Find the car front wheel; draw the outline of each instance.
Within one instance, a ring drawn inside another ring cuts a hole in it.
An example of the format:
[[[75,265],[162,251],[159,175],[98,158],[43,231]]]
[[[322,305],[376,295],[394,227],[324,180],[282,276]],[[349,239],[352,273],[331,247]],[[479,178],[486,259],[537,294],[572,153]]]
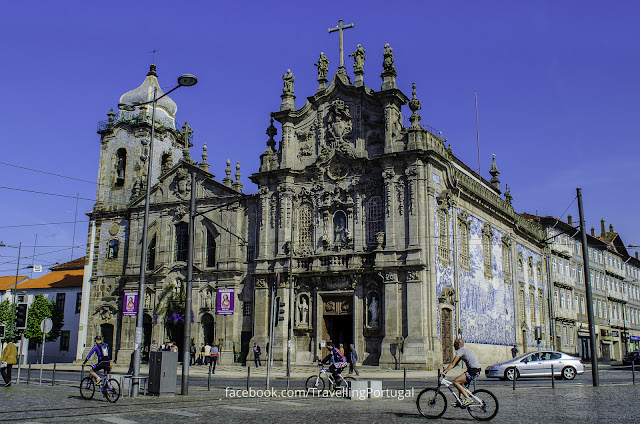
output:
[[[562,372],[562,377],[567,380],[571,380],[575,378],[576,374],[576,370],[572,367],[565,367]]]
[[[504,375],[506,380],[513,381],[514,379],[515,378],[519,378],[519,373],[517,369],[513,367],[512,367],[505,370],[505,374]]]

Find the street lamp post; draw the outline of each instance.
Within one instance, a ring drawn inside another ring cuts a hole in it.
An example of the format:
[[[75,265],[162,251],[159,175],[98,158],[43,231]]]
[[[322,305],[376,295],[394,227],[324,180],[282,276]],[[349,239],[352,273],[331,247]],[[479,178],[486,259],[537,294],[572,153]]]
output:
[[[197,82],[197,78],[190,74],[184,74],[178,78],[178,85],[161,96],[157,98],[157,86],[154,87],[153,96],[152,100],[145,102],[130,104],[119,104],[118,107],[122,110],[133,111],[137,107],[152,103],[152,111],[151,134],[149,144],[149,151],[147,157],[147,174],[143,230],[141,248],[140,277],[138,291],[138,300],[135,335],[134,342],[134,355],[133,360],[134,372],[132,382],[132,396],[137,397],[139,390],[139,382],[142,346],[143,316],[147,253],[148,224],[149,214],[150,193],[153,150],[153,144],[155,133],[155,120],[157,101],[182,86],[194,86]]]

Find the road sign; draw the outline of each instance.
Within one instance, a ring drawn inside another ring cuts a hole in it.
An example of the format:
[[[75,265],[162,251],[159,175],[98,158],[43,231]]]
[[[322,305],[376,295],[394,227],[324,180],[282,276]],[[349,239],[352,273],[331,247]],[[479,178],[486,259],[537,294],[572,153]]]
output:
[[[42,272],[42,265],[34,265],[33,268],[34,272],[38,273]]]
[[[51,319],[49,318],[45,318],[41,323],[40,327],[41,331],[45,334],[47,334],[51,331],[53,327],[53,323]]]

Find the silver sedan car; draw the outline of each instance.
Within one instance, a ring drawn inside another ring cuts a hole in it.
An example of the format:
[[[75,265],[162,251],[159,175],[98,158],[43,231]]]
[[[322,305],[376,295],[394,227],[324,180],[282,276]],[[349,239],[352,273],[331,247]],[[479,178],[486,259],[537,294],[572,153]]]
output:
[[[578,374],[584,373],[585,369],[582,359],[568,354],[554,351],[540,351],[530,353],[517,357],[512,360],[495,364],[490,366],[485,369],[485,373],[486,377],[493,377],[503,379],[512,380],[515,378],[551,376],[551,369],[553,365],[553,373],[555,377],[571,380]]]

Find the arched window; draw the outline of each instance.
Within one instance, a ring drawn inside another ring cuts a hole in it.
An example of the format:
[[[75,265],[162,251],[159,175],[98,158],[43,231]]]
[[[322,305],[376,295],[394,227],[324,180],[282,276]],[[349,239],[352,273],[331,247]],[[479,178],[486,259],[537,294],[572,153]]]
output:
[[[333,221],[334,241],[334,245],[343,245],[348,242],[347,237],[347,223],[346,214],[342,211],[338,211],[334,213]]]
[[[524,322],[525,322],[526,313],[525,310],[525,292],[524,290],[520,290],[520,313],[521,321]]]
[[[381,196],[373,196],[369,201],[367,205],[367,239],[369,244],[376,244],[376,233],[384,231],[384,218]]]
[[[492,240],[493,232],[489,224],[485,224],[482,230],[482,241],[483,253],[484,271],[485,277],[490,278],[492,277]]]
[[[116,151],[116,172],[115,187],[120,187],[124,186],[125,181],[126,163],[126,149],[121,148]]]
[[[118,256],[119,244],[119,240],[115,239],[108,241],[107,258],[111,259],[119,257]]]
[[[157,238],[155,234],[149,244],[147,252],[147,270],[152,270],[155,268],[156,250],[156,249]]]
[[[185,222],[180,222],[175,226],[176,234],[175,251],[176,257],[176,261],[187,261],[188,251],[188,224]]]
[[[206,252],[206,267],[215,267],[216,263],[216,246],[215,235],[211,230],[207,228]]]
[[[312,249],[312,233],[313,227],[312,212],[311,205],[307,203],[303,203],[300,207],[298,211],[298,241],[301,249]]]

